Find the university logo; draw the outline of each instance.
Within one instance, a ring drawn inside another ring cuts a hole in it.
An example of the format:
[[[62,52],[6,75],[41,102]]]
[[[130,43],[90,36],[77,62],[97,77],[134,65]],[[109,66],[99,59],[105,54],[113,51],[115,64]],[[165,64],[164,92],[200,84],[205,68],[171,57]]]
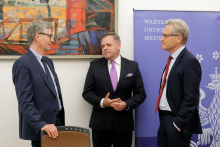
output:
[[[193,147],[204,146],[211,143],[210,147],[220,147],[220,73],[218,73],[218,69],[216,66],[215,71],[215,73],[209,75],[212,81],[212,82],[207,84],[209,85],[205,87],[207,88],[214,91],[216,93],[215,94],[211,103],[209,107],[207,108],[203,107],[202,102],[202,100],[206,98],[205,92],[200,88],[200,97],[199,112],[202,126],[207,126],[205,125],[210,124],[211,127],[209,128],[203,128],[203,134],[199,134],[198,136],[198,140],[197,142],[193,141],[191,141],[191,145],[189,146]]]

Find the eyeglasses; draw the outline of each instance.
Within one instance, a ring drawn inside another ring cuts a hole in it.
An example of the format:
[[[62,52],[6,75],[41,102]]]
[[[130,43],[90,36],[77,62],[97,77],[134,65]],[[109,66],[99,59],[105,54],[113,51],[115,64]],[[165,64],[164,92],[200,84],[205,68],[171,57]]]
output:
[[[162,37],[166,38],[170,36],[177,36],[179,35],[167,34],[161,34]]]
[[[52,39],[53,35],[51,34],[41,33],[37,33],[39,34],[46,35],[51,39]]]

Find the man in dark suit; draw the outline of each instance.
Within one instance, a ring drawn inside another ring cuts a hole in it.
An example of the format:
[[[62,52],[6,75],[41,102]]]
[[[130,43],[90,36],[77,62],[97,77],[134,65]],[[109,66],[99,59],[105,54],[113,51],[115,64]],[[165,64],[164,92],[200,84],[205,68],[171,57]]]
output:
[[[189,30],[187,25],[184,21],[177,19],[172,19],[165,22],[166,27],[163,32],[161,40],[162,44],[162,48],[170,53],[167,64],[163,73],[161,80],[161,84],[155,112],[156,114],[159,108],[160,124],[157,135],[157,141],[158,147],[190,147],[190,141],[193,134],[201,134],[202,130],[200,120],[198,109],[200,92],[200,87],[201,75],[202,73],[200,64],[194,55],[186,49],[185,44],[187,43]]]
[[[114,147],[131,147],[132,141],[132,131],[134,130],[133,109],[139,105],[145,100],[146,96],[142,79],[137,63],[133,61],[128,60],[120,56],[120,49],[121,47],[120,38],[115,32],[109,32],[102,35],[101,39],[102,39],[101,43],[103,58],[93,61],[90,64],[85,83],[83,94],[82,94],[84,99],[94,107],[92,112],[89,126],[92,128],[92,138],[94,147],[109,147],[113,144]]]
[[[30,49],[25,54],[15,61],[14,65],[12,70],[13,80],[15,86],[18,103],[19,119],[19,138],[27,140],[31,140],[32,147],[40,147],[40,131],[43,130],[47,132],[49,136],[53,138],[57,138],[58,132],[56,126],[64,126],[64,109],[63,105],[61,92],[59,83],[57,75],[54,69],[54,66],[52,60],[44,56],[44,52],[48,50],[51,43],[54,41],[52,35],[52,26],[49,22],[38,20],[31,22],[27,30],[27,38],[30,45]]]

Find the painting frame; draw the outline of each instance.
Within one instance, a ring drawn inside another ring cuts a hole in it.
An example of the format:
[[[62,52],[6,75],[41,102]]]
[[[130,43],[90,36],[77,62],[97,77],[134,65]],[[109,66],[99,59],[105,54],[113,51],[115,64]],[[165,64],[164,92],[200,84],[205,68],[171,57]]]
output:
[[[48,57],[52,59],[87,59],[85,58],[95,59],[103,57],[103,55],[45,55]],[[114,27],[114,32],[118,33],[118,0],[114,0],[114,23],[115,29]],[[23,55],[0,55],[0,60],[9,59],[9,60],[16,59],[17,59]]]

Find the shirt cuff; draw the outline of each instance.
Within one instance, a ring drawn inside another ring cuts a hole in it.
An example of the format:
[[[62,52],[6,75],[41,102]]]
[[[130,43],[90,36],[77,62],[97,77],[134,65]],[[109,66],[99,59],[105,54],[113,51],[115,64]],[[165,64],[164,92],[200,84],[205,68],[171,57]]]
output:
[[[105,108],[103,105],[104,98],[103,97],[100,103],[100,107],[102,108]]]
[[[173,122],[174,127],[179,130],[181,130],[181,129],[177,127],[175,123]]]

